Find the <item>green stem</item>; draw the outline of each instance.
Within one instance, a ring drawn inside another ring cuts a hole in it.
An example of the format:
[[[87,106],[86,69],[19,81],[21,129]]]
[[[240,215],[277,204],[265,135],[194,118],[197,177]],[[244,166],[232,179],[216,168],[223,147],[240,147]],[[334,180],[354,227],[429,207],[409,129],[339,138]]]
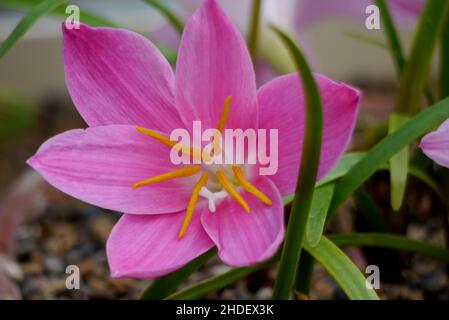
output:
[[[253,63],[255,63],[257,47],[258,43],[258,38],[260,21],[260,17],[262,2],[262,0],[253,0],[252,14],[251,16],[249,32],[248,41],[248,46],[251,58],[252,58]]]
[[[323,117],[322,104],[317,85],[310,69],[301,51],[291,38],[282,31],[274,27],[274,30],[283,41],[288,48],[294,60],[300,75],[305,94],[306,113],[305,118],[304,138],[301,161],[295,194],[289,220],[277,278],[275,282],[273,296],[274,299],[288,299],[293,288],[300,256],[304,243],[304,239],[306,231],[318,168],[322,137]]]
[[[161,13],[173,26],[178,32],[180,34],[182,34],[184,27],[184,25],[181,19],[180,19],[170,10],[168,6],[160,1],[156,0],[142,0],[144,1],[153,7]]]

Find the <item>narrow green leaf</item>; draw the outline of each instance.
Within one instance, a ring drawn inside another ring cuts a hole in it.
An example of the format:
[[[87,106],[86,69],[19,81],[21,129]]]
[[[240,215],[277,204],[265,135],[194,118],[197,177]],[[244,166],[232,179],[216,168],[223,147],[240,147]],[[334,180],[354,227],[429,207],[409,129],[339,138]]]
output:
[[[248,40],[248,47],[250,55],[252,59],[253,63],[255,63],[257,47],[258,43],[258,37],[260,25],[260,16],[262,4],[262,0],[253,0],[252,12],[250,22]]]
[[[248,267],[236,268],[222,274],[198,283],[190,287],[180,291],[171,295],[166,298],[168,300],[190,300],[199,299],[210,293],[215,292],[224,288],[245,277],[250,274],[263,269],[267,267],[275,261],[279,260],[279,254],[276,254],[273,258],[265,262],[252,267]]]
[[[4,56],[7,51],[21,38],[25,35],[25,34],[34,24],[40,17],[51,11],[66,1],[67,0],[45,0],[40,3],[31,9],[20,21],[7,38],[0,46],[0,58]]]
[[[84,9],[80,8],[80,21],[87,24],[91,26],[98,26],[119,27],[117,24],[97,14]],[[29,10],[41,2],[41,0],[2,0],[0,3],[0,7],[4,7],[21,11],[27,11]],[[66,10],[66,6],[64,3],[55,8],[49,13],[53,16],[65,19],[67,17]]]
[[[394,211],[398,211],[402,205],[405,193],[407,183],[408,169],[408,148],[405,148],[392,157],[389,162],[390,168],[390,193],[391,205]],[[389,134],[395,131],[405,123],[409,120],[409,117],[404,115],[398,114],[393,112],[389,119]]]
[[[331,183],[317,188],[314,193],[309,216],[309,220],[307,224],[306,236],[306,240],[311,247],[316,246],[319,242],[321,238],[324,228],[328,210],[331,202],[335,186],[335,184]]]
[[[160,1],[156,0],[142,0],[145,2],[150,5],[161,13],[172,25],[178,32],[179,34],[183,34],[184,25],[181,19],[177,17],[175,13],[173,13],[171,9],[164,3]]]
[[[363,152],[354,152],[352,153],[348,153],[344,155],[341,159],[327,175],[316,184],[316,187],[319,187],[330,182],[332,182],[342,177],[356,164],[367,154]]]
[[[446,263],[449,263],[449,250],[421,241],[400,236],[381,233],[350,233],[348,234],[334,234],[327,237],[338,246],[362,246],[387,248],[410,252],[419,254],[440,260]]]
[[[369,151],[364,158],[351,168],[347,174],[341,179],[337,183],[330,209],[329,219],[337,207],[358,188],[377,170],[393,156],[413,141],[422,136],[439,125],[449,117],[449,98],[441,101],[417,115],[393,133],[386,137]]]
[[[345,154],[329,173],[326,176],[316,183],[315,188],[320,187],[331,182],[333,182],[342,177],[359,161],[366,155],[366,153],[360,152],[355,152],[353,153],[349,153]],[[294,199],[294,194],[290,194],[292,195],[284,196],[283,201],[284,205],[290,203]]]
[[[367,287],[366,279],[362,273],[358,268],[346,255],[343,251],[337,247],[334,243],[324,236],[323,236],[317,246],[313,247],[306,244],[305,248],[326,270],[335,280],[351,300],[379,300],[379,298],[374,290]]]
[[[301,79],[305,94],[306,116],[301,162],[296,188],[295,195],[290,215],[283,249],[277,277],[274,287],[273,294],[273,299],[288,299],[293,288],[300,256],[304,242],[306,229],[309,218],[310,208],[317,176],[322,138],[323,117],[322,102],[316,82],[304,56],[301,51],[292,39],[280,29],[273,27],[273,29],[287,47],[295,63]]]
[[[398,75],[401,75],[404,67],[405,61],[402,48],[396,28],[392,17],[389,9],[385,1],[386,0],[376,0],[375,2],[379,9],[382,20],[383,26],[390,50],[391,50],[393,59],[394,60]]]
[[[217,254],[217,249],[213,248],[205,253],[199,257],[195,259],[182,268],[176,271],[165,276],[159,278],[154,281],[144,292],[141,297],[141,300],[159,300],[163,299],[174,292],[183,282],[187,280],[189,276],[213,257]]]
[[[444,23],[449,6],[449,1],[445,0],[432,0],[427,2],[420,18],[414,38],[410,55],[404,68],[395,109],[397,113],[408,115],[413,115],[417,113],[422,101],[422,97],[428,78],[429,71],[434,49]]]

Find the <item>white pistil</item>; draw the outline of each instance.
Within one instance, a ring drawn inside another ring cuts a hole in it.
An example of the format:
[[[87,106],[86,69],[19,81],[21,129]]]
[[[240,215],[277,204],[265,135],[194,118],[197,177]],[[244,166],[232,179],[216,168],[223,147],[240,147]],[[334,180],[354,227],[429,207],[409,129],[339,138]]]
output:
[[[226,198],[229,194],[224,190],[222,190],[218,192],[211,192],[208,188],[203,186],[200,191],[199,195],[207,199],[208,199],[208,204],[210,213],[211,212],[215,212],[216,210],[216,201]]]

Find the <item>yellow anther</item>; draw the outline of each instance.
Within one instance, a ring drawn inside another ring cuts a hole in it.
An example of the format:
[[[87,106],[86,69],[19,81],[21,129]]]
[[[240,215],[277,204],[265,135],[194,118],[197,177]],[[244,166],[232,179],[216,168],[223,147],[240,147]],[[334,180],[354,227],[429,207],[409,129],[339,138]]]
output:
[[[196,174],[201,170],[201,166],[199,165],[193,165],[195,166],[191,166],[180,168],[182,169],[172,171],[167,173],[150,178],[134,184],[133,189],[143,186],[159,182],[161,182],[176,178],[179,178],[191,176]]]
[[[217,179],[223,188],[243,207],[247,214],[248,213],[250,212],[250,208],[246,202],[238,192],[234,189],[232,185],[229,181],[226,176],[222,171],[218,170],[216,174]]]
[[[237,166],[232,166],[232,169],[235,175],[236,180],[237,180],[244,189],[258,198],[264,203],[268,205],[272,205],[272,201],[264,194],[247,180],[241,168]]]
[[[210,156],[205,152],[193,147],[188,147],[181,144],[175,141],[170,140],[169,138],[155,131],[141,127],[142,126],[136,126],[136,129],[140,132],[151,137],[168,146],[174,148],[178,151],[182,151],[183,155],[185,153],[194,157],[192,158],[203,161],[210,162],[211,160]]]
[[[201,177],[196,184],[194,188],[187,208],[186,213],[183,224],[178,236],[179,239],[183,237],[191,221],[197,201],[198,201],[199,195],[201,188],[207,184],[209,174],[206,171]]]
[[[225,100],[223,108],[223,110],[216,128],[217,130],[213,137],[213,145],[212,153],[213,155],[217,155],[221,152],[219,144],[220,136],[220,135],[223,131],[228,118],[230,113],[230,108],[232,101],[232,96],[228,96]]]

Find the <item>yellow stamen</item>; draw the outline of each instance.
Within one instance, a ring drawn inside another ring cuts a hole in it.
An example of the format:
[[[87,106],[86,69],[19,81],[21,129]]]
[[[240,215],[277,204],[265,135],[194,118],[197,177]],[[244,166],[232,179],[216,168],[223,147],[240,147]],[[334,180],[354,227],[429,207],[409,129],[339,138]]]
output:
[[[213,145],[212,154],[216,155],[220,153],[221,152],[219,144],[219,133],[222,133],[230,113],[230,108],[232,101],[232,96],[228,96],[225,100],[222,113],[220,117],[219,121],[217,125],[217,131],[214,136],[213,139]]]
[[[207,184],[209,174],[206,171],[201,177],[196,184],[194,188],[187,208],[186,213],[183,224],[178,236],[179,239],[183,237],[191,221],[197,201],[198,201],[199,195],[201,188]]]
[[[232,96],[228,96],[225,100],[222,113],[217,126],[217,130],[221,132],[224,130],[224,127],[226,123],[230,113],[230,108],[232,101]]]
[[[264,194],[247,180],[241,168],[237,166],[232,166],[232,169],[235,175],[236,180],[237,180],[244,189],[258,198],[264,203],[268,205],[272,205],[272,201]]]
[[[250,209],[248,205],[238,192],[234,189],[232,185],[229,181],[226,176],[222,171],[218,170],[216,173],[216,176],[218,180],[221,185],[244,209],[248,214],[250,211]]]
[[[140,132],[151,137],[168,146],[174,148],[178,151],[182,151],[183,155],[185,153],[194,157],[192,158],[199,160],[203,160],[207,162],[211,161],[210,156],[205,152],[193,147],[188,147],[181,144],[175,141],[170,140],[169,138],[159,133],[149,129],[144,128],[140,126],[136,126],[136,129]]]
[[[167,173],[150,178],[134,184],[132,189],[135,189],[142,186],[165,181],[176,178],[179,178],[191,176],[196,174],[201,170],[201,166],[199,165],[193,165],[195,166],[191,166],[180,168],[182,169],[172,171]]]

